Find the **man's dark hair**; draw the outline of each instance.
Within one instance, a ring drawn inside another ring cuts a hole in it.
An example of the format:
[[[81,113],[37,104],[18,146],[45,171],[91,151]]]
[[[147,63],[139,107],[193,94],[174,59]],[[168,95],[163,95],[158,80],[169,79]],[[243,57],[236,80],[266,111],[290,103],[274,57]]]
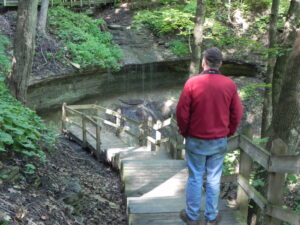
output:
[[[204,59],[208,66],[212,69],[219,69],[219,68],[221,65],[223,57],[222,58],[222,53],[218,48],[214,47],[207,49],[204,53]]]

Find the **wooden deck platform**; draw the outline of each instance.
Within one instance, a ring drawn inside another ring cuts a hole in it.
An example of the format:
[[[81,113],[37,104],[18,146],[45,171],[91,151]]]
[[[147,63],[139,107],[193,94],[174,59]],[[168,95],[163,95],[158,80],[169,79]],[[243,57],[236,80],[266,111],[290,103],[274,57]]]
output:
[[[172,160],[168,152],[162,150],[158,152],[149,151],[145,146],[128,146],[113,134],[107,131],[101,131],[101,145],[102,157],[120,171],[121,178],[124,183],[124,189],[127,200],[127,209],[129,225],[180,225],[184,224],[179,217],[179,213],[181,209],[185,208],[185,188],[187,177],[187,170],[185,160]],[[227,207],[226,201],[220,199],[220,213],[222,217],[220,225],[240,225],[237,219],[237,209]],[[69,135],[76,139],[78,142],[82,141],[82,131],[78,128],[70,126],[68,130]],[[96,151],[96,144],[94,139],[87,137],[88,147],[94,149],[91,151]],[[203,201],[203,209],[205,203]]]

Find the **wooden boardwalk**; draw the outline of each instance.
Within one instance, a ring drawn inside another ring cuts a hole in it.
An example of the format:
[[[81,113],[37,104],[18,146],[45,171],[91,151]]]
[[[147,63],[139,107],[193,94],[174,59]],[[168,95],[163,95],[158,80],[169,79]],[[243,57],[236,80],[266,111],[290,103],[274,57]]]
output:
[[[182,136],[171,133],[177,130],[176,122],[171,118],[154,122],[150,116],[147,121],[135,121],[121,114],[121,110],[114,111],[97,105],[78,105],[68,106],[63,103],[62,114],[62,130],[81,144],[85,148],[89,148],[99,161],[105,161],[109,163],[120,172],[120,176],[124,184],[124,191],[127,198],[127,209],[129,225],[178,225],[183,223],[179,218],[179,211],[185,207],[185,186],[188,175],[186,165],[183,159],[184,148]],[[272,149],[268,151],[254,143],[251,139],[251,128],[242,132],[248,136],[241,134],[230,138],[228,142],[228,152],[238,149],[240,150],[239,165],[239,173],[222,177],[222,182],[236,182],[238,186],[236,201],[240,210],[228,207],[226,201],[220,200],[219,207],[222,218],[219,225],[244,225],[242,218],[247,218],[250,198],[272,219],[268,225],[278,224],[272,221],[284,221],[294,225],[300,225],[300,213],[293,210],[281,207],[280,199],[284,191],[272,188],[282,186],[285,181],[284,173],[300,174],[300,156],[290,155],[284,155],[283,152],[288,152],[285,144],[280,140],[275,140]],[[251,185],[250,176],[253,160],[265,168],[268,173],[270,184],[266,198]],[[135,145],[131,143],[140,143]]]
[[[103,150],[102,157],[114,167],[120,171],[120,175],[124,185],[124,189],[127,200],[127,209],[129,225],[180,225],[184,224],[179,217],[179,213],[181,209],[185,208],[185,186],[187,178],[187,168],[184,160],[173,160],[170,156],[168,152],[162,150],[158,152],[150,151],[144,146],[129,146],[123,142],[111,132],[101,131],[101,135],[107,136],[102,138],[101,151]],[[236,220],[237,209],[227,207],[226,201],[220,199],[220,213],[223,217],[219,225],[236,225],[241,224]],[[74,138],[80,143],[82,143],[82,131],[74,126],[70,126],[68,132],[69,135]],[[88,143],[88,147],[96,151],[96,145],[95,140],[87,137]],[[203,201],[203,209],[205,204]]]

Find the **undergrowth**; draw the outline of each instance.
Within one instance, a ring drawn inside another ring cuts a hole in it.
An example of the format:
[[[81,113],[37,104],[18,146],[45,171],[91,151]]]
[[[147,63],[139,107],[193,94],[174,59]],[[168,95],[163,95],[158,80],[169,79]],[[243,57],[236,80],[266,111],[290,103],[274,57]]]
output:
[[[25,107],[13,97],[11,95],[5,85],[4,81],[10,69],[10,57],[6,54],[6,50],[11,44],[7,37],[1,34],[0,35],[0,153],[3,154],[10,155],[21,154],[30,157],[36,157],[42,160],[45,160],[45,154],[41,148],[42,144],[50,144],[54,142],[54,137],[37,114],[33,111]]]
[[[100,29],[100,25],[106,23],[101,19],[93,19],[82,13],[75,13],[61,6],[49,9],[49,28],[50,32],[56,35],[59,40],[63,42],[66,47],[60,57],[66,57],[75,63],[83,67],[90,65],[98,66],[115,70],[119,70],[119,62],[122,56],[122,53],[118,45],[112,44],[112,35],[107,32],[102,32]]]
[[[262,12],[271,7],[271,0],[255,1],[243,1],[245,2],[235,1],[230,4],[212,0],[208,0],[206,3],[206,18],[204,26],[204,43],[207,43],[207,47],[215,46],[224,49],[243,49],[248,51],[241,51],[237,57],[247,56],[250,52],[257,53],[263,57],[267,56],[269,51],[274,51],[279,54],[283,51],[279,48],[267,50],[262,42],[258,41],[264,34],[268,32],[269,22],[269,14],[263,14]],[[193,34],[194,23],[196,8],[196,0],[190,0],[183,4],[175,3],[172,1],[166,1],[169,3],[162,7],[154,9],[139,11],[135,14],[134,19],[137,28],[144,26],[149,27],[157,36],[174,34],[182,36],[187,40],[189,36]],[[242,18],[248,23],[249,27],[241,29],[241,27],[234,25],[229,25],[230,21],[228,17],[232,17],[236,11],[239,11]],[[282,2],[280,6],[279,24],[278,25],[279,28],[283,26],[284,17],[288,9],[288,5],[286,2]],[[257,10],[258,7],[262,10]],[[252,15],[257,14],[257,16]]]

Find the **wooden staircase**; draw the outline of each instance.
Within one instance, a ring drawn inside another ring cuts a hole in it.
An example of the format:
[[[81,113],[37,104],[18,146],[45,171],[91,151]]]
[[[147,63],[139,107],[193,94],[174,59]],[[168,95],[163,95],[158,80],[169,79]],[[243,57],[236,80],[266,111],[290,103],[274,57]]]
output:
[[[185,187],[188,174],[185,162],[182,158],[184,145],[177,134],[162,138],[163,130],[167,127],[175,131],[177,127],[172,118],[162,121],[156,121],[155,125],[150,117],[147,121],[138,122],[123,116],[120,110],[115,111],[96,105],[86,105],[68,106],[64,104],[62,110],[62,129],[65,134],[77,141],[85,148],[89,148],[100,161],[104,160],[109,163],[120,172],[120,176],[124,184],[124,190],[127,200],[128,225],[175,225],[184,224],[179,218],[179,212],[185,208]],[[300,156],[272,154],[268,151],[257,145],[248,136],[238,135],[229,139],[228,146],[228,152],[240,149],[239,173],[222,177],[222,181],[238,183],[237,199],[240,209],[228,206],[226,201],[220,199],[219,204],[221,219],[219,225],[244,225],[243,218],[247,218],[249,198],[253,199],[258,206],[268,215],[274,219],[278,219],[296,225],[300,225],[300,213],[278,206],[273,198],[267,199],[252,186],[249,179],[251,171],[252,160],[254,160],[266,169],[273,180],[273,184],[283,177],[283,173],[300,174]],[[128,145],[118,137],[123,133],[136,139],[136,143],[140,143],[141,146]],[[270,187],[268,196],[282,195]],[[168,148],[164,147],[164,143],[168,143]],[[111,132],[111,128],[115,129],[115,133]],[[204,201],[201,208],[205,208]],[[202,222],[205,216],[201,215]],[[108,130],[102,129],[108,126]]]

